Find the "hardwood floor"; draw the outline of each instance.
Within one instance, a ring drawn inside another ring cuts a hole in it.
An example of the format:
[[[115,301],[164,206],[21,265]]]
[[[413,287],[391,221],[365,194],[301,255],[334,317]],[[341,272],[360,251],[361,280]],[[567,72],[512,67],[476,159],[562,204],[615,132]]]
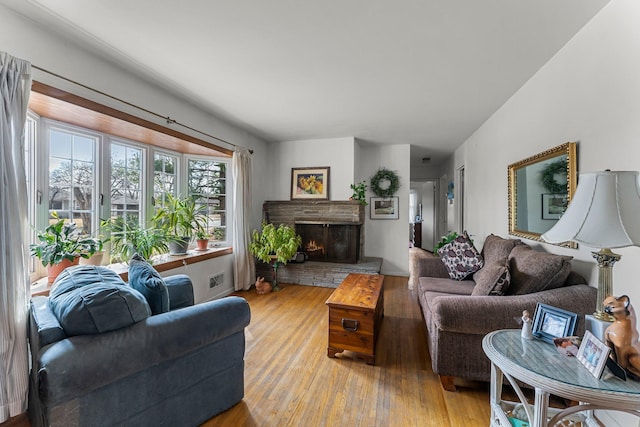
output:
[[[415,296],[407,287],[407,278],[386,276],[384,284],[385,310],[376,350],[376,366],[371,366],[347,353],[340,354],[335,359],[326,357],[328,309],[324,302],[334,290],[330,288],[283,284],[280,292],[257,296],[254,290],[237,293],[249,301],[253,318],[246,331],[247,343],[245,362],[245,397],[239,404],[206,422],[203,427],[227,426],[280,426],[390,426],[487,426],[490,417],[488,387],[487,383],[456,384],[460,392],[443,392],[437,377],[431,370],[423,324]],[[0,427],[29,427],[29,422],[24,415],[0,424]]]
[[[324,303],[334,289],[296,285],[283,285],[280,292],[260,296],[251,291],[237,293],[249,300],[253,318],[247,330],[247,348],[245,360],[245,398],[241,403],[205,423],[204,427],[225,426],[440,426],[486,426],[489,420],[488,383],[472,383],[470,387],[461,386],[459,393],[443,392],[437,377],[431,370],[423,324],[415,296],[407,287],[407,278],[387,276],[384,283],[385,311],[376,350],[376,366],[370,366],[346,352],[333,359],[326,356],[328,309]]]

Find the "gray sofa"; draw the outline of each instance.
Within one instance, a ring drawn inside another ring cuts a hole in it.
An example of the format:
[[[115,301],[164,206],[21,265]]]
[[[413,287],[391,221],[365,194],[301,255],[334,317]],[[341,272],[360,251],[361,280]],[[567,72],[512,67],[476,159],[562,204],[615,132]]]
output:
[[[527,309],[533,315],[538,302],[571,311],[579,315],[576,334],[582,335],[584,331],[584,315],[594,311],[596,298],[596,289],[588,286],[583,278],[571,270],[570,258],[535,251],[517,239],[505,239],[492,235],[487,237],[483,249],[484,267],[466,280],[452,280],[440,257],[425,253],[422,257],[413,255],[410,267],[410,286],[415,290],[425,324],[433,372],[439,375],[443,388],[455,392],[454,377],[485,381],[490,381],[490,363],[482,349],[482,338],[493,330],[519,328],[517,321]],[[504,295],[489,295],[491,289],[478,290],[482,285],[472,279],[486,279],[488,272],[497,265],[504,266],[510,279],[510,284]]]
[[[133,324],[105,332],[68,336],[69,320],[60,321],[60,308],[47,297],[35,297],[31,300],[29,333],[32,362],[30,381],[29,414],[32,426],[196,426],[236,404],[244,395],[244,358],[245,344],[244,329],[250,322],[250,310],[244,298],[229,297],[193,306],[193,286],[186,275],[165,278],[169,311],[153,315],[142,306],[142,320],[134,319]],[[127,284],[106,285],[110,293],[109,299],[123,300],[140,298],[140,293],[116,287]],[[79,327],[95,322],[98,328],[103,328],[104,321],[113,322],[114,307],[109,305],[106,317],[100,320],[100,310],[95,310]],[[136,316],[136,304],[129,301],[124,308]],[[89,298],[103,290],[99,287],[91,291]],[[65,300],[67,310],[74,304]]]

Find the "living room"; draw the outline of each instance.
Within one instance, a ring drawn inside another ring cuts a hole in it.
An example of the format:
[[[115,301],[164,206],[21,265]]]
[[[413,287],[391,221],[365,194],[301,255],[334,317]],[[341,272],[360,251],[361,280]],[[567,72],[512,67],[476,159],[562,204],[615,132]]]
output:
[[[302,138],[279,142],[268,142],[251,131],[230,123],[227,112],[209,113],[176,95],[176,89],[162,88],[121,65],[78,46],[58,32],[39,24],[36,17],[27,18],[12,10],[10,1],[0,2],[0,37],[3,41],[2,50],[44,68],[139,105],[146,105],[223,139],[253,150],[253,175],[252,224],[259,227],[263,202],[267,200],[289,200],[292,167],[327,166],[331,168],[331,200],[347,200],[351,195],[350,184],[369,179],[381,165],[396,171],[402,184],[398,193],[401,215],[398,221],[365,221],[365,255],[383,258],[382,273],[391,276],[408,276],[408,216],[404,207],[409,205],[409,182],[450,177],[458,189],[459,170],[464,166],[464,228],[471,233],[478,249],[490,233],[508,237],[507,165],[569,141],[578,142],[578,171],[640,170],[640,145],[634,142],[640,134],[640,124],[635,118],[640,111],[639,83],[640,63],[637,53],[640,49],[640,7],[633,0],[613,0],[592,5],[595,16],[580,29],[514,92],[503,94],[504,102],[462,141],[453,152],[435,165],[426,167],[412,163],[411,154],[416,148],[408,143],[374,144],[356,135],[346,135],[334,129],[332,136]],[[209,271],[220,271],[232,277],[232,255],[225,255],[191,267],[197,300],[205,301],[233,291],[233,283],[225,281],[224,288],[211,292],[206,282]],[[615,267],[615,293],[629,295],[632,302],[640,297],[635,285],[635,263],[640,261],[640,252],[636,246],[616,250],[623,258]],[[587,278],[591,286],[597,286],[598,273],[589,248],[570,249],[543,243],[527,242],[547,252],[572,256],[574,269]],[[34,71],[34,79],[88,98],[96,95],[40,71]],[[631,425],[624,415],[616,414],[607,419],[607,425]],[[553,14],[552,2],[544,6]]]

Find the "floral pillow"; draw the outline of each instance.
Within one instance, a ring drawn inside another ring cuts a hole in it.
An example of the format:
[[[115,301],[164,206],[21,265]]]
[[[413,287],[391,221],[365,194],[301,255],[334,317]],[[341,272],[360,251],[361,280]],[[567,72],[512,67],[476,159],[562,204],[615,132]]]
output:
[[[469,239],[468,235],[465,231],[462,235],[457,237],[452,241],[438,249],[438,253],[448,271],[450,278],[456,280],[461,280],[481,269],[484,264],[483,259],[478,250],[474,247],[473,242]]]

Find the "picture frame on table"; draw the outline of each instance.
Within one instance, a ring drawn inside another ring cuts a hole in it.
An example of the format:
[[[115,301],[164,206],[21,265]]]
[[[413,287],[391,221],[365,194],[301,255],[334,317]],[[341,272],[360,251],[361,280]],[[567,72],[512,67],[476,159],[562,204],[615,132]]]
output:
[[[542,303],[537,303],[533,322],[532,333],[534,337],[541,339],[552,344],[554,338],[571,336],[574,334],[577,323],[578,314]]]
[[[576,357],[589,371],[595,377],[599,379],[601,377],[605,367],[609,358],[609,353],[611,349],[603,342],[596,337],[591,332],[586,330]]]
[[[292,168],[291,189],[291,200],[329,200],[329,189],[330,167],[305,167],[303,168]]]
[[[542,220],[558,220],[562,215],[566,209],[568,204],[568,194],[564,194],[542,193]]]
[[[370,197],[370,219],[399,219],[399,197],[381,198],[383,197]]]

